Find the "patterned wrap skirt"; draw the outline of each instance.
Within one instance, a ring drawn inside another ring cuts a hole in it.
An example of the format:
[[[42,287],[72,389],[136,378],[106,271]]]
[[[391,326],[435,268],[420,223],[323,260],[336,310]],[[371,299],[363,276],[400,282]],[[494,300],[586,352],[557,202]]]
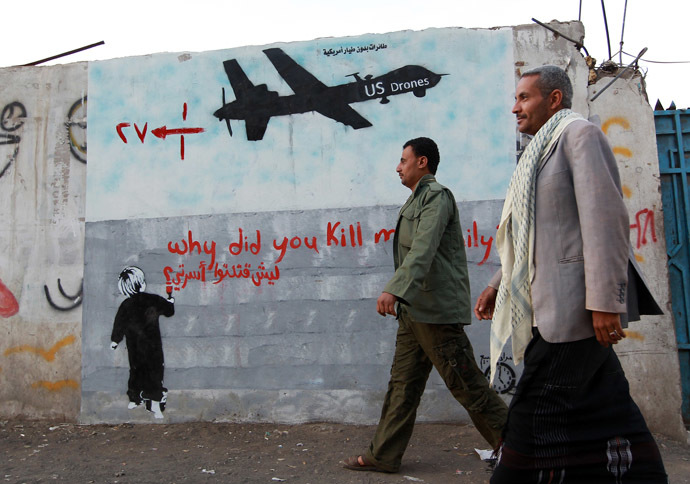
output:
[[[548,483],[668,483],[667,477],[659,451],[639,409],[630,395],[628,382],[613,347],[603,348],[594,337],[575,342],[554,344],[544,341],[535,327],[533,337],[526,351],[524,370],[511,404],[498,461],[491,479],[491,484]]]

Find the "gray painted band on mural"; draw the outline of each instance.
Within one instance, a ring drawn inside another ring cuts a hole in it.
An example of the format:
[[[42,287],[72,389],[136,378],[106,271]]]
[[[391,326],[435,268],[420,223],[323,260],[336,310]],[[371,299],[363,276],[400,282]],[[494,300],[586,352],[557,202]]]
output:
[[[394,349],[395,320],[375,314],[375,301],[393,271],[392,240],[375,242],[375,233],[393,229],[399,206],[326,210],[294,211],[96,222],[86,223],[84,305],[83,309],[82,422],[152,421],[150,413],[127,409],[127,381],[129,370],[126,345],[110,350],[110,335],[119,305],[125,299],[117,290],[118,273],[128,266],[140,267],[146,275],[147,292],[165,297],[166,286],[174,286],[175,315],[160,319],[165,365],[164,386],[168,388],[166,421],[221,420],[245,421],[262,419],[289,422],[316,420],[369,421],[376,418],[387,382]],[[492,245],[502,206],[501,200],[460,202],[461,220],[465,233],[473,299],[480,293],[497,267],[497,257]],[[453,400],[435,371],[429,382],[420,418],[426,420],[467,420],[465,410]],[[467,328],[479,364],[488,353],[488,323],[476,322]],[[179,252],[192,241],[193,253],[171,253],[170,248]],[[231,269],[239,265],[251,264],[248,273]],[[359,403],[343,405],[343,399],[354,399]],[[216,269],[228,266],[223,278]],[[196,272],[194,279],[177,276]],[[331,414],[337,399],[338,415]],[[258,276],[270,273],[275,279]]]

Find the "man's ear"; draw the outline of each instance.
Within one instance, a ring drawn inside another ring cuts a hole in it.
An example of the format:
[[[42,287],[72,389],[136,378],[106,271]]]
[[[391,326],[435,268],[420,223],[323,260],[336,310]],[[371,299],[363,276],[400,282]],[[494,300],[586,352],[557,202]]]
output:
[[[555,112],[561,109],[563,100],[563,94],[561,90],[555,88],[549,95],[548,100],[549,104],[549,108]]]
[[[420,156],[417,160],[418,167],[423,170],[423,169],[427,168],[428,164],[428,158],[425,156]]]

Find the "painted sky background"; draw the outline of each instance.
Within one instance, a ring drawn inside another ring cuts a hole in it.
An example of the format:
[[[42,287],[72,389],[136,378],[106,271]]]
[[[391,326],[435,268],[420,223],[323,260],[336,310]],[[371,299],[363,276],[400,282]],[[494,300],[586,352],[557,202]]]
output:
[[[610,40],[608,44],[601,0],[487,0],[480,2],[465,0],[404,0],[390,1],[350,0],[345,2],[325,0],[259,0],[251,2],[229,2],[221,0],[153,0],[149,1],[121,0],[107,5],[85,0],[64,0],[59,2],[38,0],[31,2],[3,2],[3,48],[0,54],[0,66],[24,64],[103,40],[105,45],[53,62],[57,63],[107,59],[160,52],[205,51],[243,46],[397,31],[406,29],[419,30],[431,27],[487,27],[529,24],[533,17],[543,22],[555,19],[563,21],[581,19],[586,29],[585,47],[599,62],[609,58],[608,45],[617,61],[621,37],[624,41],[623,50],[633,56],[623,55],[621,60],[627,65],[645,47],[649,48],[640,65],[647,71],[647,88],[652,106],[659,98],[666,108],[673,99],[680,108],[690,107],[690,92],[687,81],[690,76],[690,56],[687,50],[687,35],[678,19],[685,18],[690,11],[690,3],[685,0],[657,0],[653,2],[636,0],[604,0]],[[685,61],[686,63],[661,64],[648,61],[662,62]]]
[[[89,66],[87,221],[225,213],[389,205],[399,205],[410,192],[401,185],[395,171],[405,140],[424,135],[436,139],[442,153],[438,179],[453,190],[458,200],[502,199],[513,167],[515,130],[510,108],[513,81],[512,36],[511,30],[475,30],[451,28],[278,44],[291,57],[328,86],[354,82],[350,74],[379,76],[406,65],[420,65],[444,77],[420,99],[409,93],[391,96],[385,106],[376,99],[350,105],[374,126],[356,130],[314,112],[271,118],[262,141],[247,141],[243,121],[232,121],[233,135],[211,114],[222,105],[221,90],[224,86],[228,102],[235,98],[221,63],[235,58],[255,85],[264,83],[282,96],[294,94],[258,46],[190,54],[163,54],[94,62]],[[170,128],[204,128],[203,133],[185,135],[185,159],[181,159],[180,136],[154,137],[151,131],[162,126]],[[329,50],[383,44],[385,49],[351,54],[325,55]],[[119,123],[130,123],[124,130],[125,144],[115,129]],[[183,121],[183,105],[187,103],[187,116]]]

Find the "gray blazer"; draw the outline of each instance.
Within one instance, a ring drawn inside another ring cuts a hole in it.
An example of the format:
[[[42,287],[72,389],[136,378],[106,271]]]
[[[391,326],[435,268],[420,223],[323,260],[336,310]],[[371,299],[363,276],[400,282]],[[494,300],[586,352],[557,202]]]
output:
[[[531,287],[535,321],[543,338],[550,343],[572,342],[594,336],[591,310],[622,314],[622,322],[639,318],[639,314],[661,314],[631,257],[628,213],[623,201],[619,174],[615,158],[605,136],[597,126],[585,120],[577,120],[568,125],[536,174],[535,272]],[[500,269],[488,285],[497,288],[501,275]],[[629,271],[631,283],[635,283],[632,297],[628,297]]]

